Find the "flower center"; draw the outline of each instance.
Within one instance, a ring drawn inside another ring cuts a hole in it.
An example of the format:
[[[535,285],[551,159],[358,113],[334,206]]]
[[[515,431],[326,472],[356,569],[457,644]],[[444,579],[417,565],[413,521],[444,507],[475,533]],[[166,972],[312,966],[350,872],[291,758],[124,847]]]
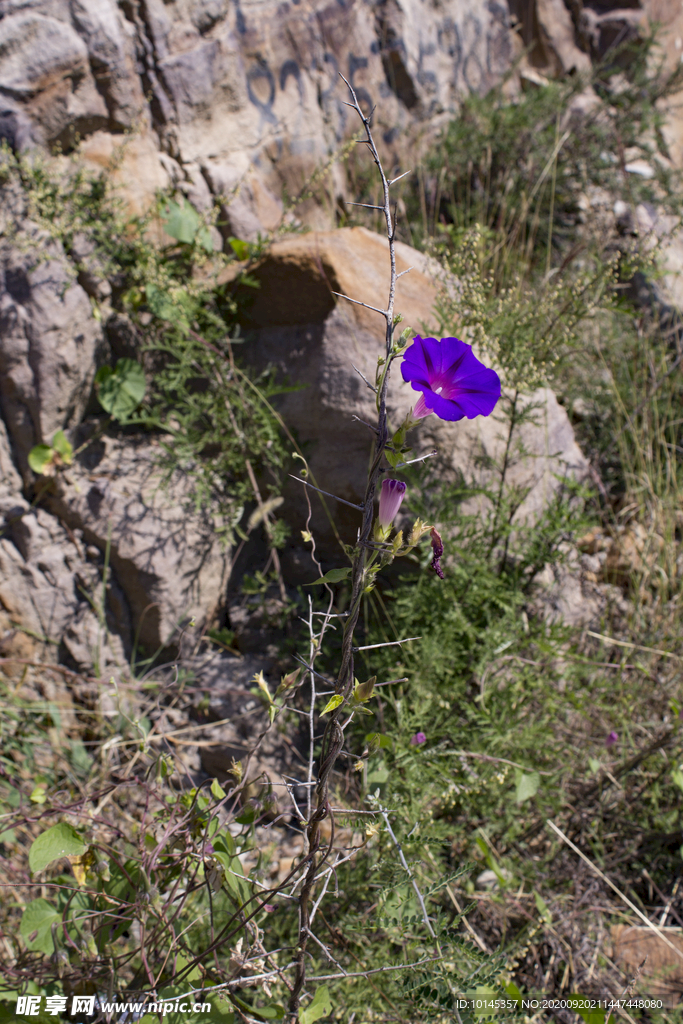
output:
[[[444,387],[440,386],[435,390],[435,394],[439,394],[442,392],[443,388]]]

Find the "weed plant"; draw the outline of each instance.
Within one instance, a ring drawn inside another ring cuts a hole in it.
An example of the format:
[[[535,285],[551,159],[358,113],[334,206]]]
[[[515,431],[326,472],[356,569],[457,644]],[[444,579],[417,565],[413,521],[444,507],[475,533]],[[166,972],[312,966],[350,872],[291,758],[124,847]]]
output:
[[[422,566],[373,596],[367,643],[420,634],[421,642],[373,652],[384,677],[410,680],[383,692],[382,724],[393,745],[368,751],[362,777],[363,791],[402,811],[403,835],[422,848],[416,858],[425,871],[469,866],[446,890],[443,907],[456,915],[471,899],[475,908],[465,929],[480,949],[504,956],[502,975],[528,994],[619,996],[633,980],[611,961],[610,927],[640,922],[604,881],[606,875],[651,921],[681,923],[676,898],[681,857],[679,708],[680,620],[680,342],[676,323],[661,323],[657,306],[634,306],[627,282],[639,266],[656,276],[657,255],[640,240],[619,235],[612,211],[617,200],[680,213],[680,183],[667,158],[657,100],[680,87],[679,76],[652,77],[652,42],[625,68],[624,51],[599,70],[592,85],[600,101],[579,116],[573,110],[586,82],[549,83],[504,104],[501,93],[469,98],[425,164],[418,190],[407,197],[406,234],[440,255],[459,283],[444,290],[440,306],[442,332],[467,336],[496,355],[508,389],[502,430],[507,439],[503,460],[491,469],[488,514],[470,519],[463,510],[474,493],[468,480],[452,482],[436,468],[429,487],[410,480],[411,510],[435,522],[449,539],[446,580],[436,580]],[[521,496],[505,480],[512,461],[518,457],[518,395],[547,382],[560,394],[592,466],[587,490],[561,487],[551,507],[530,527],[514,520]],[[562,624],[542,605],[541,564],[552,577],[578,586],[581,605],[596,584],[600,601],[579,628]],[[604,874],[594,873],[547,827],[554,821]],[[640,157],[653,168],[651,179],[625,170]],[[669,1010],[656,1019],[679,1020],[679,1012]]]
[[[680,924],[681,822],[680,658],[681,498],[677,483],[681,441],[680,343],[651,310],[634,306],[622,284],[635,269],[653,267],[652,252],[606,228],[616,198],[680,208],[680,184],[668,165],[658,106],[680,83],[652,71],[651,45],[613,55],[592,83],[598,102],[580,117],[571,112],[586,83],[550,83],[505,104],[500,93],[468,99],[417,177],[421,187],[405,197],[411,238],[440,256],[445,285],[439,308],[444,333],[462,333],[497,360],[506,388],[500,427],[506,441],[501,461],[488,466],[490,485],[475,492],[485,513],[471,515],[472,481],[449,478],[443,465],[407,477],[410,512],[438,525],[446,543],[445,580],[428,572],[427,558],[413,555],[404,572],[365,595],[365,644],[418,636],[421,640],[367,654],[367,673],[383,680],[373,720],[350,730],[330,787],[352,857],[333,870],[318,920],[321,943],[308,945],[309,975],[320,980],[300,1020],[434,1022],[476,1019],[457,997],[619,996],[633,979],[611,959],[610,927],[639,920],[603,879],[607,878],[651,921]],[[6,881],[21,895],[3,908],[8,955],[4,973],[6,1007],[18,992],[117,992],[145,988],[152,975],[166,995],[223,984],[211,997],[217,1021],[282,1019],[289,994],[281,977],[297,941],[297,921],[271,892],[269,823],[263,803],[242,799],[217,783],[191,790],[152,735],[160,706],[198,705],[191,680],[154,676],[116,699],[116,718],[99,716],[91,680],[78,698],[89,724],[71,728],[71,753],[44,766],[29,757],[59,712],[37,704],[31,719],[8,688],[3,740],[5,864],[15,865],[38,834],[57,821],[66,829],[51,838],[69,846],[75,879],[53,866],[39,886],[22,869],[6,867]],[[198,495],[254,495],[245,457],[277,473],[284,459],[276,424],[235,361],[235,311],[226,290],[208,288],[192,275],[208,257],[199,224],[190,239],[159,250],[143,234],[116,231],[118,211],[100,243],[124,275],[116,302],[145,332],[156,359],[151,395],[138,422],[174,435],[167,451],[198,478]],[[553,500],[533,523],[514,518],[525,495],[509,485],[509,467],[523,456],[519,429],[538,409],[519,399],[544,384],[556,388],[593,468],[584,484],[562,481]],[[71,198],[55,200],[41,177],[33,200],[69,246],[61,209],[71,204],[73,223],[107,224],[104,199],[82,199],[82,180]],[[541,579],[548,576],[594,606],[593,618],[573,626],[552,618]],[[292,729],[263,681],[264,716]],[[640,156],[654,167],[651,180],[625,171]],[[326,639],[317,665],[332,673],[335,645]],[[581,860],[546,822],[557,825],[603,875]],[[439,953],[426,930],[417,893],[426,901]],[[576,1014],[560,1009],[538,1019],[574,1020]],[[6,176],[43,173],[7,163]],[[420,964],[409,971],[381,972],[398,962]],[[630,1008],[632,1019],[653,1020],[648,1009]],[[676,1022],[681,1012],[667,1009],[656,1018]],[[599,1009],[589,1020],[604,1024],[609,1015]],[[600,214],[586,218],[584,196]]]
[[[5,145],[0,159],[0,175],[6,194],[21,196],[14,231],[25,214],[72,256],[77,238],[94,252],[96,273],[114,282],[110,299],[92,299],[95,315],[104,321],[106,335],[146,368],[147,386],[144,404],[113,419],[157,436],[160,442],[160,467],[169,475],[178,471],[192,479],[195,505],[211,508],[223,517],[226,543],[234,542],[234,527],[243,516],[245,503],[254,502],[254,486],[246,465],[266,481],[264,499],[277,494],[279,478],[287,457],[280,427],[267,407],[274,390],[268,378],[255,380],[239,364],[238,309],[229,284],[219,285],[216,278],[239,255],[243,261],[258,253],[260,247],[235,239],[229,256],[214,250],[218,209],[201,218],[182,195],[161,194],[145,215],[133,215],[124,208],[108,175],[93,176],[74,160],[66,169],[42,157],[16,157]],[[276,545],[284,540],[284,523],[272,521],[271,534]],[[86,269],[74,255],[74,276]],[[7,223],[4,234],[11,241],[14,225]],[[241,285],[253,283],[245,273],[238,275]],[[103,428],[116,428],[109,419]]]

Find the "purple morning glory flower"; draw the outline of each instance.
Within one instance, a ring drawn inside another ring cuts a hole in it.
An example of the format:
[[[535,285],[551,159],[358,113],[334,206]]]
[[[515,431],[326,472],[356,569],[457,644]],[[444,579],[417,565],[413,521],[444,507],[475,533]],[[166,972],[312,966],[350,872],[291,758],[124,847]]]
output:
[[[392,479],[383,479],[379,501],[379,508],[378,517],[380,526],[384,530],[389,529],[400,508],[402,502],[406,491],[406,483]]]
[[[411,384],[414,390],[421,392],[412,415],[417,420],[434,412],[439,418],[450,421],[457,421],[465,417],[471,419],[479,415],[489,416],[500,397],[501,389],[500,379],[495,371],[484,366],[473,353],[471,346],[455,338],[444,338],[440,340],[416,336],[404,356],[401,367],[403,379]]]
[[[420,731],[413,735],[410,740],[410,744],[414,746],[423,745],[426,741],[426,735]]]
[[[618,740],[618,733],[612,730],[606,738],[605,744],[608,748],[614,745]]]

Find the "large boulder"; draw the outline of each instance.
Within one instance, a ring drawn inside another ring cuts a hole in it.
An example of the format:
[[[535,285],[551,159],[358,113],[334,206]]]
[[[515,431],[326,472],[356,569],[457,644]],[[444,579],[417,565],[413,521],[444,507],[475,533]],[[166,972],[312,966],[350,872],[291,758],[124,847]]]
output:
[[[106,105],[96,86],[89,64],[87,46],[73,26],[65,22],[34,10],[12,13],[0,19],[0,91],[20,103],[17,109],[27,113],[36,126],[38,139],[51,143],[72,144],[76,133],[92,131],[107,125],[109,120]]]
[[[94,375],[104,350],[102,329],[93,315],[89,297],[77,281],[74,268],[65,255],[61,245],[29,221],[25,221],[13,241],[0,247],[0,412],[5,420],[17,463],[26,483],[32,479],[27,462],[29,450],[38,443],[50,443],[55,432],[75,424],[81,419],[90,397]]]
[[[209,183],[217,195],[226,194],[226,231],[251,236],[268,229],[283,186],[296,195],[314,171],[332,158],[359,126],[348,106],[340,72],[351,82],[365,108],[376,106],[376,131],[380,144],[396,151],[405,129],[457,108],[459,97],[470,91],[483,93],[502,80],[515,58],[507,4],[495,1],[473,6],[465,0],[423,3],[418,0],[280,2],[230,3],[225,0],[148,0],[120,5],[113,0],[0,0],[0,87],[7,99],[0,114],[0,132],[18,149],[39,141],[68,148],[98,132],[108,132],[116,144],[123,130],[138,129],[173,161],[189,194]],[[329,224],[330,214],[311,199],[298,210],[312,223]],[[331,177],[335,192],[344,193],[341,163]],[[137,182],[129,176],[123,188]]]
[[[0,416],[0,516],[13,507],[21,500],[22,481],[13,461],[9,440],[4,422]]]
[[[74,466],[62,473],[57,485],[58,493],[49,499],[49,507],[69,529],[81,531],[86,543],[96,548],[112,567],[130,613],[134,637],[146,648],[153,651],[177,641],[181,632],[194,625],[199,629],[212,617],[223,600],[230,553],[218,538],[214,516],[194,511],[192,482],[180,473],[165,483],[158,469],[158,449],[145,440],[128,438],[124,441],[107,438],[93,441]]]
[[[130,629],[127,608],[114,578],[108,579],[104,608],[102,604],[101,568],[87,556],[82,535],[68,529],[43,508],[29,508],[25,502],[20,502],[6,512],[0,544],[0,610],[4,611],[12,624],[45,645],[43,656],[50,657],[63,646],[70,654],[77,650],[79,666],[104,670],[108,664],[121,665],[125,659],[124,648],[129,645]]]
[[[387,300],[389,281],[388,242],[362,227],[286,238],[276,243],[251,274],[260,282],[245,318],[244,357],[260,370],[272,365],[281,377],[303,388],[281,396],[278,408],[304,450],[318,486],[354,504],[362,500],[372,436],[367,426],[375,417],[374,396],[354,367],[374,381],[377,358],[384,350],[384,318],[372,310],[336,296],[336,292],[378,308]],[[520,427],[516,449],[525,451],[511,462],[506,480],[527,494],[516,513],[516,522],[538,518],[566,476],[583,477],[589,468],[577,444],[566,412],[548,388],[523,398],[524,404],[534,403],[536,413]],[[416,456],[437,448],[446,470],[484,488],[497,479],[491,465],[502,461],[508,435],[500,414],[447,424],[431,414],[411,434]],[[399,243],[397,247],[397,272],[414,268],[398,280],[395,307],[415,334],[436,334],[434,306],[441,285],[438,267],[418,251]],[[388,405],[391,422],[398,427],[418,395],[403,381],[397,364],[390,382]],[[298,536],[307,515],[303,485],[289,482],[284,510]],[[328,499],[346,540],[353,540],[360,521],[359,513]],[[314,499],[314,531],[327,554],[334,550],[334,536],[318,501]]]

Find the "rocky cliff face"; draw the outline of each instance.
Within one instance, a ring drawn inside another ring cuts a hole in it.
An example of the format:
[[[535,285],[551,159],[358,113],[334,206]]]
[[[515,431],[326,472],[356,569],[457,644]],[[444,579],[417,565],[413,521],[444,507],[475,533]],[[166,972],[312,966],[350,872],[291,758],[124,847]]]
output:
[[[136,213],[148,206],[157,188],[176,184],[200,210],[223,196],[223,233],[251,240],[281,223],[283,187],[294,195],[358,128],[344,103],[342,73],[367,109],[376,106],[377,137],[389,152],[410,125],[425,124],[452,108],[463,91],[490,89],[509,68],[514,48],[506,6],[494,0],[476,7],[462,0],[443,3],[397,0],[375,4],[350,0],[172,0],[0,0],[0,135],[14,150],[48,149],[75,150],[92,169],[109,168]],[[147,445],[95,447],[61,479],[46,508],[32,510],[25,499],[34,480],[27,459],[32,445],[50,442],[57,429],[75,430],[86,412],[96,368],[109,358],[107,339],[90,305],[108,283],[82,271],[88,258],[41,235],[18,195],[5,195],[0,253],[0,498],[7,522],[0,546],[0,601],[6,618],[83,665],[105,665],[129,654],[136,635],[150,650],[168,643],[193,617],[200,626],[224,596],[227,552],[217,547],[212,522],[193,513],[182,481],[164,498],[150,468],[154,455]],[[305,221],[330,226],[330,214],[311,203],[300,208]],[[110,565],[105,617],[96,598],[105,557]],[[332,159],[333,191],[344,195],[344,182]]]
[[[213,193],[229,195],[248,172],[246,199],[227,212],[235,233],[248,233],[279,216],[278,201],[283,185],[295,193],[310,175],[356,129],[340,89],[340,73],[350,81],[366,108],[377,107],[378,133],[389,147],[407,126],[451,109],[464,91],[488,91],[509,68],[514,51],[507,7],[497,0],[473,5],[463,0],[440,3],[415,0],[289,0],[172,0],[87,0],[2,0],[0,7],[0,132],[12,145],[57,144],[67,149],[86,139],[85,155],[97,162],[108,147],[107,137],[133,128],[152,139],[163,171],[183,182],[199,205]]]
[[[62,147],[96,168],[109,167],[132,210],[143,210],[159,187],[175,183],[200,211],[221,198],[223,235],[252,240],[283,222],[282,189],[297,195],[313,172],[325,166],[333,197],[346,197],[341,163],[335,157],[356,131],[339,74],[353,85],[364,108],[375,108],[375,134],[390,160],[405,161],[406,151],[454,111],[464,92],[485,92],[502,81],[526,46],[526,74],[539,76],[586,70],[610,45],[653,17],[671,25],[670,59],[679,59],[678,12],[664,0],[633,0],[625,11],[611,3],[550,0],[435,0],[37,0],[0,0],[0,137],[16,150]],[[200,625],[224,597],[227,553],[216,545],[213,521],[189,511],[183,482],[163,502],[149,468],[154,456],[147,445],[109,445],[67,474],[46,508],[30,508],[28,451],[61,429],[76,429],[88,409],[95,369],[111,355],[90,299],[106,299],[109,284],[87,269],[88,253],[69,252],[42,235],[17,196],[5,194],[0,216],[0,507],[5,523],[0,548],[0,630],[14,621],[56,649],[62,642],[76,664],[104,666],[129,652],[136,635],[151,648],[171,642],[179,626],[194,617]],[[336,304],[329,288],[372,299],[374,285],[384,288],[385,243],[366,232],[329,234],[334,214],[308,201],[298,207],[302,220],[324,232],[279,243],[257,269],[262,289],[252,311],[252,360],[257,366],[269,362],[311,386],[313,401],[290,396],[286,416],[314,447],[313,466],[330,490],[353,498],[354,474],[366,458],[366,436],[350,414],[367,419],[367,392],[350,367],[343,341],[351,337],[354,361],[370,375],[380,338],[358,309]],[[545,426],[526,441],[534,462],[518,468],[530,490],[529,514],[542,505],[559,472],[585,470],[566,417],[550,392],[538,396]],[[426,425],[422,443],[446,449],[453,469],[471,470],[478,454],[496,455],[496,425],[467,426],[455,437]],[[419,268],[402,281],[404,311],[417,330],[429,323],[435,289],[423,257],[405,247],[400,259]],[[105,556],[111,568],[104,613],[93,604]],[[292,484],[290,518],[298,524],[302,493]],[[402,414],[411,399],[401,392],[395,413]]]
[[[97,167],[107,163],[126,131],[136,135],[118,159],[119,175],[133,206],[145,205],[158,186],[172,181],[184,189],[198,208],[209,204],[212,196],[225,196],[225,233],[250,238],[280,222],[282,190],[297,194],[313,172],[330,160],[331,193],[344,197],[343,171],[334,156],[356,130],[338,75],[345,75],[366,108],[376,108],[376,134],[387,151],[404,158],[407,143],[433,131],[442,115],[454,112],[463,93],[485,92],[502,81],[517,60],[524,77],[585,72],[615,44],[646,31],[650,21],[664,25],[667,59],[674,65],[683,51],[683,16],[675,0],[449,0],[121,0],[0,0],[0,135],[14,147],[60,146],[67,151],[79,144],[83,157]],[[312,227],[330,227],[333,212],[304,203],[298,211]],[[677,140],[680,133],[674,118],[671,134]]]

